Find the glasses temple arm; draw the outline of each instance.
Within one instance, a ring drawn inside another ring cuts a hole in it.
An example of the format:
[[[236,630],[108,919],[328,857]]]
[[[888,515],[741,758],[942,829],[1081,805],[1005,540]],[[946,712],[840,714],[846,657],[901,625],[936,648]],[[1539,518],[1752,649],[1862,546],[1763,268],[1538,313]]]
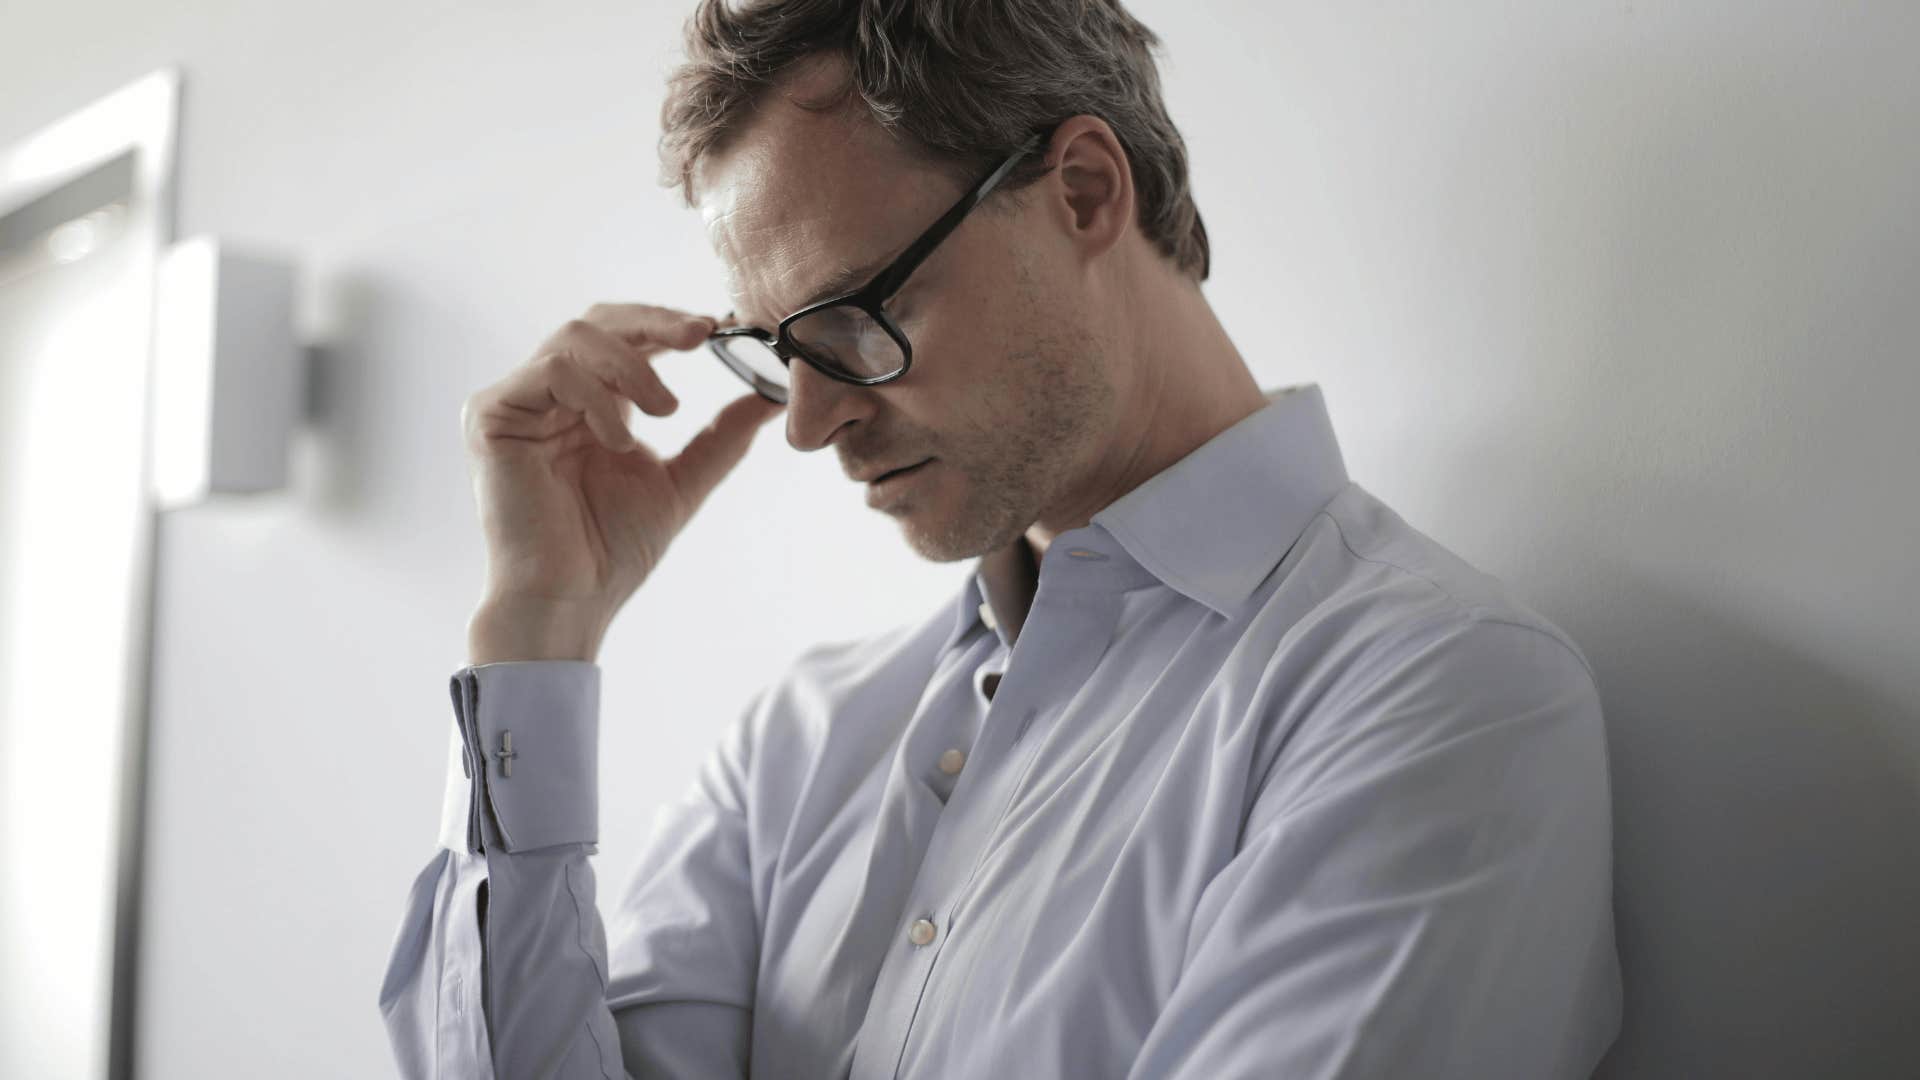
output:
[[[1005,159],[975,187],[964,195],[893,263],[862,291],[884,297],[896,290],[938,244],[957,227],[961,220],[993,191],[1006,177],[1018,162],[1028,155],[1040,143],[1038,137],[1033,137]]]

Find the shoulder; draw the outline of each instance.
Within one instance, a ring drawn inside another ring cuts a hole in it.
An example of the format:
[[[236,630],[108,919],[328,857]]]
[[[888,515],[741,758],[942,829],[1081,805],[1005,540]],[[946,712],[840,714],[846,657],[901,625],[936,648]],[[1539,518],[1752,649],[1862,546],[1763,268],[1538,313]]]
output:
[[[1574,755],[1582,770],[1605,759],[1599,689],[1586,657],[1568,634],[1522,600],[1509,585],[1479,570],[1416,528],[1357,484],[1349,484],[1305,529],[1255,619],[1271,620],[1261,643],[1275,642],[1263,679],[1280,690],[1271,707],[1260,711],[1265,765],[1311,786],[1447,746],[1500,756],[1517,740],[1548,740]]]
[[[1358,484],[1349,484],[1324,507],[1301,536],[1293,567],[1274,599],[1291,590],[1291,607],[1301,613],[1302,629],[1329,628],[1319,646],[1350,666],[1449,662],[1467,668],[1460,673],[1516,676],[1519,668],[1538,669],[1553,677],[1596,683],[1590,662],[1569,634],[1529,605],[1509,584],[1479,569],[1410,523]],[[1474,671],[1491,663],[1497,670]]]

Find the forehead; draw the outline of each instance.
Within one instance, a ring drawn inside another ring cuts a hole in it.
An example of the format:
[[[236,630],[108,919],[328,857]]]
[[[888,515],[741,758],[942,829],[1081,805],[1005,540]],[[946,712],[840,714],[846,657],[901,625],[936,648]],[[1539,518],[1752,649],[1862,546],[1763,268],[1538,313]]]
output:
[[[742,129],[699,163],[694,174],[695,197],[711,242],[725,269],[734,306],[743,321],[767,326],[812,299],[820,284],[847,270],[883,261],[902,250],[958,196],[960,186],[948,175],[903,146],[863,114],[858,105],[830,112],[807,111],[784,99],[777,87]]]

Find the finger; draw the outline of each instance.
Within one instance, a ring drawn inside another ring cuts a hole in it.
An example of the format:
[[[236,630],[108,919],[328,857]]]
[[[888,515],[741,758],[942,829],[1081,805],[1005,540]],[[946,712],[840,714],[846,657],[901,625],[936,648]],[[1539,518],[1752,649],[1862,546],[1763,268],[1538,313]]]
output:
[[[765,422],[784,410],[784,406],[770,401],[755,393],[735,399],[722,408],[712,423],[695,435],[675,457],[664,463],[669,475],[690,506],[697,508],[744,456],[755,434]]]
[[[626,426],[621,399],[567,354],[550,352],[538,362],[547,372],[547,383],[552,397],[557,404],[581,415],[596,438],[610,450],[621,454],[634,448],[636,441]]]
[[[591,305],[583,319],[630,345],[656,351],[662,348],[690,349],[699,345],[718,325],[714,319],[664,307],[633,303],[603,303]]]
[[[598,381],[592,378],[582,385],[580,374],[569,375],[554,362],[566,356],[566,349],[541,346],[541,350],[509,375],[474,396],[474,415],[484,431],[503,426],[521,436],[538,429],[537,439],[552,435],[573,422],[564,413],[578,413],[581,403],[590,397],[585,391]],[[563,380],[568,388],[564,394],[555,390],[555,380]],[[561,427],[553,427],[553,419],[562,419]],[[611,397],[611,390],[600,390]]]
[[[580,320],[573,320],[553,340],[553,348],[566,353],[613,390],[635,401],[649,414],[661,416],[670,415],[678,406],[677,398],[663,383],[644,352],[627,344],[599,326]]]
[[[550,371],[537,355],[497,382],[472,395],[463,409],[463,427],[471,438],[505,437],[546,439],[575,422],[567,408],[560,405],[550,386]]]

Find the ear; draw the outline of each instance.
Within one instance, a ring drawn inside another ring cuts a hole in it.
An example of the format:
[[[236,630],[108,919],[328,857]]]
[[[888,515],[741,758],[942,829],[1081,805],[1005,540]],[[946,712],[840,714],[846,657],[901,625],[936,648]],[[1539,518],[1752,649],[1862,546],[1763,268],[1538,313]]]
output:
[[[1135,224],[1135,194],[1129,160],[1116,135],[1104,120],[1090,115],[1076,115],[1059,124],[1050,140],[1046,159],[1053,168],[1046,190],[1064,228],[1085,258],[1092,259],[1112,249]]]

